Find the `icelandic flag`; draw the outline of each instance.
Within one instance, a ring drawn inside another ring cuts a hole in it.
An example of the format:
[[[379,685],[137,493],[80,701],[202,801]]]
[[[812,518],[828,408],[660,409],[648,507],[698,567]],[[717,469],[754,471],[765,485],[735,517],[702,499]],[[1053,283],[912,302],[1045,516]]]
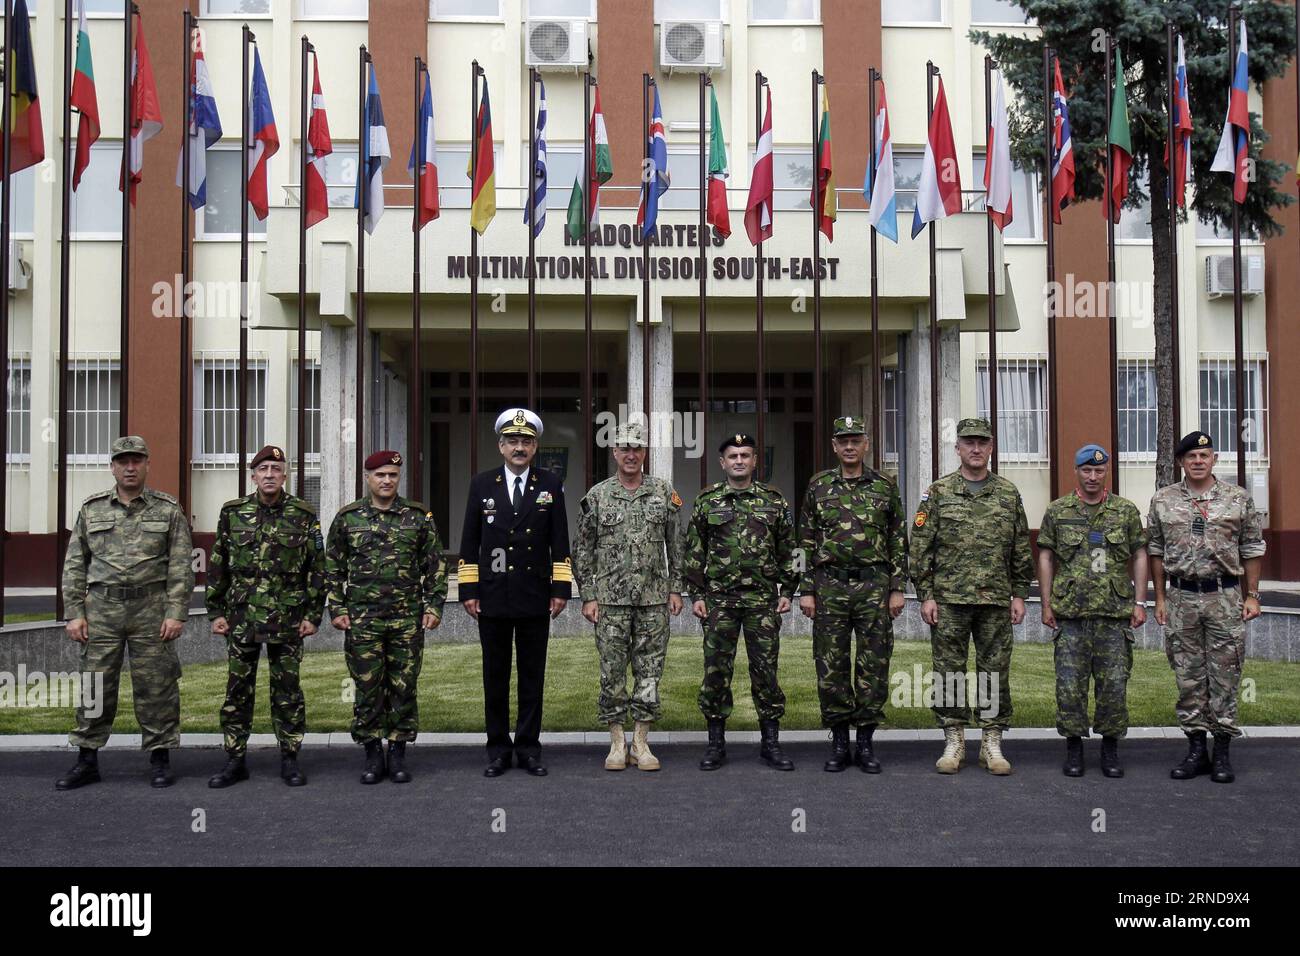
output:
[[[547,182],[547,145],[545,135],[547,120],[547,108],[544,82],[538,76],[539,89],[538,110],[534,135],[535,154],[532,158],[533,176],[533,191],[535,208],[530,217],[530,211],[525,205],[524,216],[524,223],[533,222],[533,234],[535,238],[540,235],[545,223]]]
[[[897,243],[898,239],[896,198],[892,144],[887,109],[884,79],[878,81],[880,85],[880,99],[875,119],[876,153],[868,167],[863,190],[869,204],[869,221],[878,233]],[[872,175],[873,167],[875,172],[874,181]]]
[[[353,208],[364,209],[364,228],[371,236],[384,212],[383,172],[391,157],[391,153],[374,65],[371,63],[365,109],[365,134],[362,138],[359,167]]]
[[[426,70],[424,92],[420,108],[419,125],[415,135],[407,169],[413,178],[418,164],[420,170],[420,194],[417,198],[418,226],[422,226],[440,216],[436,144],[430,79]]]
[[[1238,204],[1243,203],[1246,196],[1247,186],[1249,134],[1249,116],[1247,100],[1247,36],[1244,18],[1241,18],[1239,39],[1235,67],[1230,88],[1228,108],[1221,140],[1211,167],[1212,171],[1229,172],[1234,174],[1233,198]]]
[[[1052,220],[1054,224],[1061,224],[1061,211],[1075,199],[1074,181],[1075,169],[1068,105],[1061,76],[1059,58],[1054,63],[1054,74],[1052,100],[1053,128],[1052,141],[1051,184],[1052,198]]]
[[[255,47],[252,86],[250,91],[248,143],[249,165],[248,200],[258,220],[266,220],[269,204],[268,161],[278,150],[280,145],[272,109],[270,96],[260,58],[260,53]]]
[[[913,239],[922,231],[926,224],[959,212],[961,208],[961,187],[957,157],[942,78],[940,76],[937,96],[929,126],[927,142],[923,158],[911,233]]]
[[[193,54],[190,87],[189,160],[189,203],[194,210],[206,205],[206,150],[212,147],[223,135],[212,85],[201,46],[197,43]],[[178,186],[183,186],[183,149],[178,161],[176,182]]]
[[[659,199],[669,187],[665,132],[658,87],[654,88],[653,110],[647,134],[648,159],[654,176],[644,179],[636,222],[640,226],[643,240],[653,234],[656,228]]]

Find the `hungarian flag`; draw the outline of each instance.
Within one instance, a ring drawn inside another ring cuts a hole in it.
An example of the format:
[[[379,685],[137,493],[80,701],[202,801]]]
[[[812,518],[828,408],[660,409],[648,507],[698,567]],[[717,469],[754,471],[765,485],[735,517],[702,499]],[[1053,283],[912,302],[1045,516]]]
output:
[[[706,220],[724,238],[728,237],[731,231],[726,190],[726,181],[729,176],[728,163],[715,87],[710,86],[711,100],[711,121],[710,148],[708,162],[708,198],[706,214]]]
[[[818,227],[828,240],[833,240],[833,226],[837,213],[837,200],[832,165],[830,116],[827,90],[823,83],[822,90],[822,109],[819,138],[819,151],[816,164],[815,179],[810,202],[818,218]]]
[[[1074,181],[1075,169],[1068,105],[1061,76],[1059,58],[1054,63],[1054,77],[1052,101],[1053,125],[1051,175],[1052,205],[1052,220],[1056,225],[1061,223],[1061,211],[1075,199]]]
[[[1189,102],[1188,85],[1183,40],[1180,34],[1178,42],[1178,55],[1175,76],[1175,86],[1172,106],[1175,114],[1174,152],[1172,194],[1178,207],[1185,205],[1186,184],[1191,175],[1191,140],[1193,129]],[[1166,164],[1169,161],[1167,143],[1164,153]]]
[[[911,233],[911,238],[916,238],[927,223],[959,212],[961,208],[961,185],[955,145],[942,77],[940,76],[937,95],[929,125],[927,143],[924,151]]]
[[[132,60],[130,95],[131,124],[128,155],[123,158],[123,169],[119,189],[124,189],[129,178],[129,198],[131,205],[135,204],[138,184],[142,181],[144,143],[159,133],[163,127],[163,119],[150,59],[143,32],[141,16],[137,12],[134,16],[134,48]]]
[[[589,121],[586,147],[588,152],[587,161],[589,178],[584,191],[581,181],[582,171],[578,173],[571,195],[567,219],[567,230],[574,241],[581,239],[583,233],[582,206],[585,198],[587,209],[587,226],[596,224],[598,220],[599,188],[612,177],[612,158],[603,113],[601,108],[599,87],[596,85],[593,111]]]
[[[79,16],[75,68],[70,99],[70,106],[78,112],[79,116],[73,177],[73,190],[78,189],[84,170],[89,166],[91,145],[99,138],[100,124],[89,36],[86,24],[85,0],[78,0],[78,12]]]
[[[310,105],[308,131],[306,180],[304,184],[305,226],[309,228],[327,217],[329,204],[326,177],[325,157],[332,153],[332,143],[328,125],[326,109],[319,77],[318,61],[313,55],[313,86]]]
[[[11,100],[11,153],[9,159],[9,170],[14,173],[42,162],[45,156],[42,122],[37,92],[36,74],[28,13],[26,0],[16,0],[13,10],[12,43],[8,64],[13,73],[8,87]]]
[[[1008,129],[1009,123],[1001,74],[998,70],[996,91],[987,141],[984,180],[986,195],[986,208],[989,216],[1001,232],[1012,222],[1012,165]]]
[[[415,134],[407,170],[414,177],[416,169],[420,169],[420,190],[416,205],[418,228],[440,216],[436,142],[434,133],[433,112],[430,78],[426,70],[423,96],[420,107],[419,124]]]
[[[471,226],[479,235],[483,234],[496,213],[493,142],[488,86],[484,75],[482,99],[479,106],[474,146],[477,152],[477,163],[471,162],[466,174],[472,178]]]
[[[1115,69],[1112,96],[1112,109],[1108,137],[1110,155],[1111,177],[1107,191],[1109,197],[1108,206],[1103,206],[1103,215],[1109,215],[1112,222],[1118,223],[1121,215],[1121,204],[1128,194],[1129,169],[1132,163],[1132,153],[1126,99],[1126,91],[1121,54],[1117,46],[1115,52]]]
[[[751,243],[755,245],[773,236],[773,196],[774,188],[772,142],[772,104],[771,91],[769,86],[766,91],[766,108],[755,150],[754,162],[744,218],[745,227]]]
[[[1229,172],[1234,175],[1234,201],[1240,204],[1245,200],[1247,189],[1247,169],[1249,145],[1249,115],[1247,101],[1248,84],[1247,65],[1247,38],[1244,18],[1241,18],[1237,54],[1229,94],[1229,102],[1221,140],[1211,167],[1212,171]]]

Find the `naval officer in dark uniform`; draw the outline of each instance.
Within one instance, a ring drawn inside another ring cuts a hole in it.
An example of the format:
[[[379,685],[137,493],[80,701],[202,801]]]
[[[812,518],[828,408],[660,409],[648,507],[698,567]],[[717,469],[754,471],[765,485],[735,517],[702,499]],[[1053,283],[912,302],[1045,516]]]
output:
[[[483,657],[484,704],[489,762],[484,775],[495,778],[511,767],[512,753],[519,767],[535,777],[547,774],[540,758],[540,733],[549,621],[562,612],[571,594],[572,574],[564,493],[560,477],[532,466],[544,425],[534,412],[517,407],[503,411],[494,424],[504,465],[477,475],[471,481],[465,516],[458,569],[459,596],[467,612],[478,621]],[[518,659],[518,709],[513,744],[509,732],[509,694],[513,643]]]

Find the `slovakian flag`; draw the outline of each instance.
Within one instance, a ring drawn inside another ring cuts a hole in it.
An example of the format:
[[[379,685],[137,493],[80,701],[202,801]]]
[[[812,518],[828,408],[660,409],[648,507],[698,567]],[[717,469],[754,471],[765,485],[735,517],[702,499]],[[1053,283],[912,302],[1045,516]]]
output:
[[[325,157],[332,153],[332,143],[328,123],[325,103],[319,77],[318,61],[313,55],[313,84],[309,112],[306,174],[303,186],[305,210],[305,226],[309,228],[327,217],[329,208]]]
[[[636,222],[640,226],[643,240],[653,234],[656,228],[659,200],[669,187],[670,180],[667,165],[665,130],[660,101],[658,87],[654,86],[653,109],[647,133],[647,148],[650,165],[644,176]]]
[[[1247,100],[1248,84],[1247,36],[1244,18],[1241,18],[1239,39],[1235,65],[1230,86],[1228,108],[1221,140],[1211,167],[1212,171],[1233,173],[1234,179],[1233,198],[1239,204],[1245,201],[1247,188],[1249,137],[1249,116]]]
[[[207,174],[206,153],[223,135],[212,85],[201,46],[196,43],[193,51],[189,95],[190,99],[188,132],[189,142],[189,203],[194,210],[206,205],[206,186]],[[178,159],[176,183],[184,188],[184,148]],[[200,36],[196,30],[193,37]],[[266,218],[264,213],[258,218]]]
[[[869,162],[863,192],[869,203],[869,222],[878,233],[897,243],[898,239],[896,195],[892,143],[888,117],[884,80],[879,80],[880,90],[879,106],[874,118],[875,128],[876,152]]]
[[[1059,59],[1054,61],[1054,75],[1052,101],[1053,132],[1052,137],[1051,185],[1052,195],[1052,220],[1056,225],[1061,223],[1061,213],[1075,198],[1075,166],[1068,106],[1061,75]]]
[[[477,163],[471,155],[471,161],[466,174],[472,178],[471,226],[481,236],[496,213],[493,141],[488,86],[485,75],[483,81],[483,92],[476,124],[474,147],[477,151]]]
[[[136,203],[137,186],[142,180],[144,143],[158,134],[163,129],[163,118],[147,46],[143,33],[142,18],[139,13],[134,13],[134,47],[132,59],[130,93],[131,121],[128,152],[124,157],[119,189],[125,189],[129,180],[129,200],[132,206]]]
[[[533,192],[533,207],[531,211],[525,203],[524,224],[532,223],[534,237],[540,236],[545,223],[547,183],[547,145],[546,141],[547,109],[546,96],[544,83],[539,75],[537,82],[539,87],[536,123],[534,133],[534,150],[532,158]]]
[[[710,86],[711,98],[711,121],[710,148],[708,160],[708,183],[706,221],[724,238],[731,234],[726,186],[729,175],[727,155],[715,87]]]
[[[997,71],[997,84],[987,141],[984,180],[986,195],[986,208],[990,218],[1001,232],[1013,221],[1012,200],[1012,165],[1008,130],[1009,122],[1001,73]]]
[[[84,170],[89,166],[91,145],[99,138],[100,124],[89,36],[86,24],[85,0],[78,0],[79,17],[75,67],[69,105],[79,113],[73,176],[73,190],[78,189]]]
[[[1132,152],[1126,98],[1126,88],[1121,55],[1118,46],[1115,50],[1115,68],[1112,95],[1112,109],[1108,134],[1111,174],[1111,180],[1108,184],[1108,203],[1103,206],[1103,215],[1109,215],[1112,222],[1119,223],[1121,214],[1121,205],[1129,191],[1129,170],[1132,164]]]
[[[280,145],[268,88],[260,59],[260,53],[255,46],[252,83],[250,91],[248,140],[247,138],[249,176],[248,189],[248,199],[258,220],[265,220],[268,214],[269,204],[268,161],[278,150]]]
[[[17,0],[13,8],[12,39],[8,65],[13,70],[9,86],[11,117],[11,152],[9,158],[9,171],[14,173],[42,162],[45,157],[45,152],[41,114],[37,91],[36,74],[29,19],[26,0]]]
[[[825,84],[822,84],[822,110],[819,137],[819,151],[817,156],[813,190],[810,199],[810,203],[818,220],[818,228],[829,240],[833,240],[833,226],[837,213],[837,200],[832,166],[831,133],[828,94]]]
[[[572,239],[576,241],[583,237],[582,204],[586,202],[588,227],[598,222],[599,188],[612,177],[612,156],[600,99],[600,87],[596,85],[593,111],[589,121],[586,147],[588,151],[587,163],[588,181],[584,190],[581,180],[583,172],[579,170],[571,195],[568,213],[567,229]]]
[[[416,205],[418,226],[421,227],[440,216],[436,141],[434,131],[434,121],[430,79],[426,70],[424,91],[419,114],[419,125],[416,131],[407,168],[408,173],[414,176],[416,169],[420,168],[420,190]]]
[[[1179,206],[1185,205],[1186,182],[1191,178],[1191,141],[1193,130],[1190,108],[1183,38],[1179,35],[1173,103],[1175,125],[1172,193],[1175,203]],[[1168,165],[1168,143],[1163,154]]]
[[[756,245],[773,235],[773,199],[774,185],[773,170],[772,99],[770,87],[766,89],[766,107],[756,146],[752,172],[744,219],[747,234],[752,244]]]
[[[364,209],[364,227],[367,233],[372,235],[385,210],[384,199],[383,172],[392,156],[378,87],[376,70],[372,62],[369,69],[369,79],[365,107],[365,122],[354,202],[354,208]]]
[[[923,156],[911,234],[914,239],[928,223],[959,212],[961,208],[961,185],[956,151],[942,77],[939,77],[937,96],[929,125],[927,142]]]

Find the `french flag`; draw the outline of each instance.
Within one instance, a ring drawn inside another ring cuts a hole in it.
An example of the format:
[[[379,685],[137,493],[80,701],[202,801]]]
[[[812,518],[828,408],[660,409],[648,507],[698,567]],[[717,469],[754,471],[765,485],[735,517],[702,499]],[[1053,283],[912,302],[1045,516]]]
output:
[[[928,137],[923,159],[911,233],[913,239],[932,221],[947,217],[961,210],[961,187],[956,150],[942,78],[940,76],[937,96],[929,126]]]
[[[869,164],[864,191],[869,203],[869,221],[878,233],[897,243],[898,237],[896,196],[892,144],[887,109],[884,81],[879,79],[880,89],[879,107],[874,120],[875,124],[876,154],[874,158],[874,182],[872,174],[872,168]]]
[[[1249,116],[1247,100],[1248,81],[1247,38],[1245,22],[1241,17],[1239,41],[1235,66],[1229,96],[1228,108],[1221,140],[1210,170],[1233,173],[1234,177],[1233,198],[1239,204],[1244,202],[1247,188],[1249,133]]]
[[[189,155],[189,203],[194,210],[206,205],[206,150],[212,147],[222,136],[222,130],[210,77],[201,47],[195,49],[192,64],[190,92]],[[183,154],[178,160],[177,185],[182,187],[184,182],[182,164],[184,160]]]
[[[269,160],[278,150],[280,145],[272,109],[270,97],[259,54],[255,47],[252,87],[250,93],[248,143],[249,154],[248,161],[249,168],[248,199],[258,220],[265,220],[268,214],[269,198],[267,165]]]
[[[418,225],[422,226],[440,216],[436,142],[434,133],[432,100],[430,79],[426,71],[423,98],[421,103],[419,125],[408,163],[408,173],[414,177],[417,163],[420,167],[420,194],[418,198]]]

